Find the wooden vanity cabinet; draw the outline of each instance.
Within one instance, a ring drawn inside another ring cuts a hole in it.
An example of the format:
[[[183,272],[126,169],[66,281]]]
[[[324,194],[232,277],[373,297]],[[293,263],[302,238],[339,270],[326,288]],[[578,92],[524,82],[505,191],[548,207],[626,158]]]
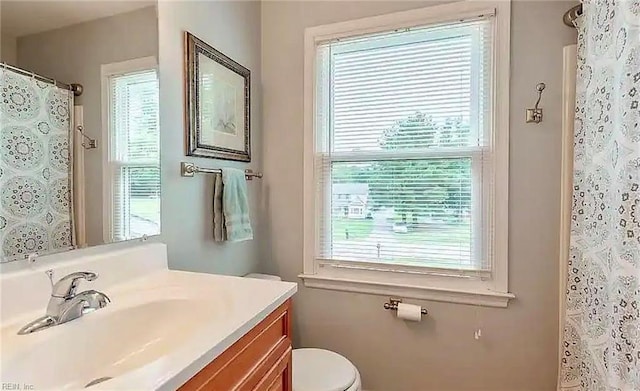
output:
[[[178,389],[184,391],[193,391],[197,390],[208,391],[292,391],[291,300],[287,300],[261,322]]]

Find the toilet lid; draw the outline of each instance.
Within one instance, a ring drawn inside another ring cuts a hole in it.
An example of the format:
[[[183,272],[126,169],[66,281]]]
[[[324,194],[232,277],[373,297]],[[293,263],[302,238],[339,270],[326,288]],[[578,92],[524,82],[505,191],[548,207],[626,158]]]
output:
[[[345,391],[355,382],[356,376],[356,371],[354,365],[344,357],[334,352],[322,349],[307,348],[293,350],[293,391]]]

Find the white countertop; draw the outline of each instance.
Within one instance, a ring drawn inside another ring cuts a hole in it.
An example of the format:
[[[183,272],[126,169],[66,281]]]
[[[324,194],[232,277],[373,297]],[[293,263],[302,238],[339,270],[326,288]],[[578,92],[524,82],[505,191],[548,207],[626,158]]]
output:
[[[207,295],[210,300],[216,301],[222,317],[202,324],[181,347],[148,365],[123,376],[95,386],[94,389],[117,389],[174,390],[187,381],[264,319],[297,291],[296,283],[270,281],[217,275],[171,271],[166,271],[147,278],[143,284],[151,291],[161,290],[168,297],[184,294],[183,289],[197,290],[199,295]],[[123,291],[114,292],[116,296],[113,301],[122,294],[139,292],[140,284],[123,285]]]
[[[238,340],[296,292],[298,286],[293,283],[156,269],[146,275],[101,288],[111,299],[111,303],[104,308],[70,322],[24,336],[16,335],[17,330],[27,322],[42,314],[47,301],[43,299],[42,310],[23,313],[1,323],[2,351],[1,356],[2,382],[17,382],[36,385],[35,389],[78,389],[97,377],[114,375],[109,370],[121,370],[112,379],[92,386],[93,390],[175,390]],[[82,289],[94,288],[88,283],[83,283]]]

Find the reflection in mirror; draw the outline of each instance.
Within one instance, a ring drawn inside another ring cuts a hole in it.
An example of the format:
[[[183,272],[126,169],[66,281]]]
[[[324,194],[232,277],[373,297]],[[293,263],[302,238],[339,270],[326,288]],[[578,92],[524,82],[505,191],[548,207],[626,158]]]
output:
[[[26,258],[31,254],[44,254],[160,234],[160,174],[158,77],[157,60],[157,13],[155,1],[51,1],[0,1],[1,28],[0,65],[0,237],[2,262]]]

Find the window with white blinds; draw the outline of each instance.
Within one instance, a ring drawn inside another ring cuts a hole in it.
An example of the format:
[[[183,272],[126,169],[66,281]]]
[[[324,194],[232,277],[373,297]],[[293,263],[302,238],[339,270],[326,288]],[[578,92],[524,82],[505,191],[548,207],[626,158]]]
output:
[[[494,15],[483,15],[468,20],[330,40],[317,43],[315,57],[315,160],[317,232],[316,256],[319,260],[342,265],[370,263],[391,268],[402,266],[478,271],[490,271],[491,194],[492,110]]]
[[[111,241],[124,240],[160,234],[160,189],[159,99],[158,79],[155,67],[148,69],[139,69],[108,75],[109,145],[107,168],[108,204],[108,212],[110,221],[108,234]]]

